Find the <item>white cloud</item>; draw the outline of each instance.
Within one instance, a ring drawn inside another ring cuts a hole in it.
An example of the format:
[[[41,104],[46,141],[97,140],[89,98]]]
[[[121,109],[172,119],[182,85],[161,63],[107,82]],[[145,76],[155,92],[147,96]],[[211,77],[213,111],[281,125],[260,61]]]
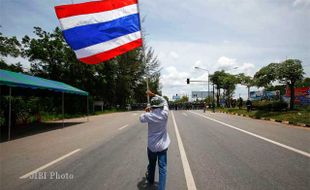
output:
[[[208,76],[207,71],[194,69],[195,66],[209,70],[210,74],[211,74],[218,70],[223,69],[232,74],[245,73],[246,75],[253,76],[261,67],[277,60],[283,60],[292,50],[289,46],[285,50],[277,48],[267,48],[258,46],[250,46],[246,44],[233,42],[234,43],[220,43],[216,44],[181,41],[155,41],[153,40],[148,43],[155,49],[163,69],[161,73],[161,81],[163,94],[172,97],[172,95],[184,93],[191,94],[191,90],[207,90],[207,83],[192,83],[189,85],[186,84],[186,78],[190,78],[193,80],[207,80]],[[247,91],[244,86],[236,89],[236,95],[240,95],[245,96]],[[302,52],[295,54],[295,57],[300,57],[301,60],[306,60],[307,55]],[[176,59],[170,56],[170,52],[177,52],[179,57]],[[310,73],[309,71],[305,70],[306,73]],[[235,67],[239,67],[236,69],[232,69]]]
[[[179,56],[176,52],[172,51],[171,51],[169,55],[173,58],[175,59],[179,58]]]
[[[310,0],[296,0],[293,2],[293,6],[295,7],[299,6],[310,7]]]
[[[253,76],[257,70],[256,69],[255,65],[251,63],[238,63],[236,59],[234,58],[230,58],[225,56],[221,56],[218,60],[218,69],[216,70],[223,70],[230,73],[234,74],[241,73],[245,73],[246,75]]]
[[[237,66],[236,59],[230,58],[223,56],[222,56],[218,59],[217,63],[218,67],[219,70],[223,69],[224,70],[228,70],[232,69]]]
[[[23,69],[27,70],[31,69],[30,68],[31,63],[25,58],[21,57],[20,56],[16,58],[15,57],[7,56],[9,57],[4,57],[4,61],[9,64],[12,64],[21,63],[21,64],[23,68]]]
[[[244,73],[249,76],[253,76],[257,71],[254,64],[250,63],[243,63],[241,66],[240,65],[236,71],[238,71],[240,73]]]
[[[182,72],[178,71],[175,67],[171,66],[170,67],[164,68],[162,71],[162,73],[160,81],[164,87],[169,88],[173,86],[182,86],[185,84],[186,80],[190,75],[190,74],[186,72]]]

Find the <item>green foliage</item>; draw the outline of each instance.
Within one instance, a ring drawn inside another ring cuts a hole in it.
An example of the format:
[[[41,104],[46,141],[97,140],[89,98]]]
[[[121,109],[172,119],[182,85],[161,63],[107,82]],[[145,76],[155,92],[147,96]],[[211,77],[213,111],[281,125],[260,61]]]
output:
[[[278,68],[277,66],[277,72],[276,70],[277,78],[278,80],[286,82],[286,83],[295,84],[296,81],[304,79],[303,78],[303,73],[304,75],[303,69],[301,63],[301,61],[297,59],[288,59],[280,64]]]
[[[241,73],[236,76],[237,80],[237,84],[238,83],[247,87],[248,89],[248,99],[250,95],[250,87],[255,86],[256,84],[256,82],[252,77],[248,76],[247,76],[243,73]]]
[[[20,63],[12,64],[9,65],[4,62],[5,61],[0,59],[0,69],[7,70],[15,72],[19,72],[24,73],[24,71],[21,64]]]
[[[294,90],[296,82],[297,82],[303,79],[303,73],[304,75],[303,69],[301,63],[301,61],[297,59],[289,59],[287,60],[286,60],[281,63],[272,63],[262,68],[256,73],[254,77],[256,81],[257,86],[260,87],[269,87],[271,83],[277,80],[281,82],[285,82],[289,86],[292,93],[291,92],[290,105],[290,109],[294,109],[294,103],[295,97]]]
[[[238,77],[235,76],[225,72],[224,70],[220,71],[216,71],[213,75],[210,75],[210,79],[216,86],[217,106],[219,106],[220,92],[221,87],[225,92],[225,94],[224,95],[226,100],[230,101],[230,100],[233,94],[237,83],[238,85],[239,81]],[[230,102],[227,103],[230,105]]]
[[[235,76],[228,73],[226,73],[223,78],[222,81],[222,86],[223,88],[226,92],[226,96],[227,98],[231,98],[232,95],[234,90],[235,90],[236,84],[238,83],[238,79]]]
[[[159,63],[157,59],[154,55],[153,49],[148,47],[144,55],[142,48],[138,48],[103,63],[95,65],[88,65],[77,60],[74,53],[65,42],[60,29],[56,28],[52,33],[44,31],[40,27],[35,27],[36,38],[30,39],[27,35],[23,39],[23,55],[29,59],[32,63],[31,71],[34,75],[64,82],[87,91],[96,99],[104,101],[107,107],[113,107],[117,105],[124,106],[129,103],[138,102],[145,102],[145,97],[146,86],[144,76],[150,77],[150,88],[156,93],[159,89]]]
[[[288,106],[289,105],[285,102],[281,101],[256,101],[254,102],[253,103],[253,109],[259,110],[272,111],[280,111],[287,110]]]
[[[310,85],[310,78],[308,77],[307,77],[302,80],[296,82],[296,87],[309,87]]]
[[[292,110],[294,109],[295,95],[295,90],[294,90],[296,82],[300,80],[302,80],[304,72],[303,73],[303,68],[301,64],[301,61],[297,59],[289,59],[283,62],[282,62],[278,68],[277,73],[278,80],[286,82],[289,86],[291,91],[290,105],[290,109]]]
[[[24,123],[22,124],[29,123],[30,121],[31,115],[36,115],[39,111],[39,106],[40,106],[39,102],[39,98],[35,97],[28,97],[28,98],[18,96],[20,97],[11,97],[11,102],[12,126],[14,126],[16,122],[18,124]],[[2,99],[1,104],[1,108],[2,108],[4,112],[2,113],[5,119],[5,121],[8,121],[9,99],[8,101],[9,97],[7,96],[3,96]],[[2,124],[3,124],[7,125],[8,124],[3,122]]]
[[[216,98],[217,96],[216,100],[217,106],[218,107],[220,106],[219,102],[220,94],[220,89],[222,88],[223,84],[223,79],[225,75],[225,73],[222,69],[222,71],[217,71],[213,73],[215,74],[211,75],[210,76],[210,80],[215,86],[216,84]]]
[[[243,73],[241,73],[236,76],[237,80],[238,83],[242,85],[247,86],[248,88],[252,86],[255,86],[255,82],[253,78],[251,76],[247,76]]]
[[[213,99],[212,96],[209,96],[205,98],[204,101],[205,102],[208,104],[211,104]]]
[[[254,80],[255,80],[257,86],[260,87],[268,87],[274,81],[278,78],[277,72],[278,70],[279,64],[275,63],[270,63],[270,64],[266,66],[261,68],[254,76]]]
[[[308,108],[304,108],[299,110],[287,111],[272,111],[260,110],[256,110],[249,112],[248,112],[244,109],[231,109],[223,108],[219,110],[232,113],[244,114],[242,115],[247,115],[254,118],[262,118],[269,119],[271,118],[277,120],[284,121],[288,121],[293,124],[302,123],[309,125],[310,125],[309,114],[309,106]]]
[[[1,32],[0,33],[0,55],[6,57],[10,55],[10,56],[14,57],[18,57],[20,54],[20,44],[16,37],[7,37],[3,36]]]
[[[189,99],[188,96],[183,96],[178,100],[174,101],[174,103],[184,103],[188,102]]]
[[[105,109],[108,109],[117,107],[124,108],[126,104],[146,102],[146,86],[145,77],[149,77],[149,85],[151,90],[158,94],[160,90],[159,82],[160,72],[160,64],[151,47],[137,48],[133,50],[108,61],[95,65],[90,65],[80,62],[76,57],[72,49],[68,46],[63,37],[62,32],[58,27],[52,32],[45,31],[39,27],[34,27],[34,31],[35,37],[24,36],[21,43],[14,37],[11,38],[5,37],[0,33],[0,44],[1,42],[0,52],[1,56],[13,56],[15,57],[21,55],[30,61],[31,65],[29,74],[53,80],[60,81],[89,92],[91,100],[99,100],[104,102]],[[40,101],[43,106],[40,107],[40,112],[55,114],[61,113],[61,101],[58,93],[52,93],[48,95],[50,98],[42,98],[45,94],[41,96],[39,91]],[[84,97],[65,94],[65,112],[71,114],[76,114],[82,112],[86,113]],[[9,65],[0,58],[0,68],[17,72],[24,72],[20,64]],[[21,108],[29,104],[23,101]],[[57,94],[57,96],[52,96],[52,94]]]

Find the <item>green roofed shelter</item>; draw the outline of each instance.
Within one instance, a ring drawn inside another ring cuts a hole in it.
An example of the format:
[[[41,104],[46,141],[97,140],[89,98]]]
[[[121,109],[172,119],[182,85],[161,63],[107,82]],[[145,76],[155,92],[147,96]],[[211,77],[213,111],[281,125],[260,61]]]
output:
[[[69,93],[83,95],[88,96],[88,92],[79,89],[64,83],[56,81],[44,79],[45,78],[36,77],[20,73],[13,72],[0,69],[0,85],[6,85],[12,87],[30,88],[35,89],[46,89],[59,92]]]
[[[9,87],[9,106],[8,137],[9,141],[10,139],[11,117],[11,91],[12,91],[11,87],[27,88],[36,89],[42,89],[49,90],[62,93],[62,109],[63,115],[64,116],[64,97],[64,93],[68,93],[80,95],[87,96],[87,113],[88,111],[88,97],[89,93],[64,83],[33,76],[9,71],[0,69],[0,85],[10,86]],[[63,127],[64,125],[64,121],[63,123]]]

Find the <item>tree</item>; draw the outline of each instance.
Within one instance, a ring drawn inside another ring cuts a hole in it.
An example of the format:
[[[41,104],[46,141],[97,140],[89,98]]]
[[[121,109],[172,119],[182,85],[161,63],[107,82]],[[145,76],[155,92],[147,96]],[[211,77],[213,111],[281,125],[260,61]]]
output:
[[[0,69],[7,70],[15,72],[19,72],[24,73],[24,71],[22,65],[19,63],[14,64],[10,64],[10,65],[5,62],[4,60],[0,60]]]
[[[279,65],[280,64],[274,63],[270,63],[270,64],[266,66],[261,68],[258,72],[256,72],[254,76],[254,80],[256,81],[256,85],[259,87],[266,87],[270,86],[273,81],[277,80],[277,73]]]
[[[216,93],[217,105],[219,108],[220,104],[220,89],[222,88],[224,91],[223,96],[225,97],[228,106],[230,105],[230,101],[235,89],[235,85],[236,85],[238,81],[236,77],[235,76],[225,72],[224,70],[220,71],[216,71],[213,75],[210,75],[210,79],[212,82],[212,83],[216,85]]]
[[[189,100],[188,96],[182,96],[180,99],[175,101],[174,103],[185,103],[189,101]]]
[[[212,97],[211,96],[207,96],[204,100],[204,102],[208,103],[209,104],[213,103],[212,102]]]
[[[28,36],[23,37],[22,42],[23,43],[22,52],[23,56],[27,58],[31,63],[31,73],[37,76],[53,80],[63,81],[66,73],[64,72],[65,66],[68,66],[68,63],[74,61],[70,59],[73,53],[64,41],[61,31],[58,27],[51,33],[43,30],[39,27],[34,27],[34,32],[37,37],[32,39]]]
[[[8,56],[17,57],[20,55],[20,43],[15,36],[13,37],[7,37],[3,36],[1,32],[0,33],[0,55],[6,57]],[[2,61],[2,58],[1,59]]]
[[[304,78],[303,80],[299,81],[297,81],[295,86],[298,87],[309,87],[310,85],[310,78],[308,77]]]
[[[257,86],[266,88],[270,87],[271,83],[277,80],[280,82],[282,82],[286,83],[289,87],[291,92],[290,107],[291,110],[294,109],[295,92],[294,91],[295,86],[298,81],[302,80],[304,72],[301,63],[301,61],[297,59],[289,59],[287,60],[282,62],[277,64],[278,63],[271,63],[268,65],[260,69],[254,76],[255,77]]]
[[[225,73],[225,75],[223,75],[222,83],[224,84],[222,86],[225,92],[224,94],[226,103],[227,108],[228,107],[230,107],[231,103],[232,96],[234,92],[236,85],[238,82],[237,78],[235,76],[228,73]]]
[[[137,48],[115,58],[96,65],[90,65],[80,62],[76,57],[74,53],[64,40],[61,30],[58,28],[51,32],[46,32],[39,27],[35,27],[33,32],[37,35],[34,39],[27,36],[23,38],[23,45],[22,50],[23,56],[27,58],[31,63],[31,74],[50,79],[64,82],[89,92],[94,99],[104,101],[107,107],[112,107],[119,105],[123,107],[128,103],[141,102],[145,102],[145,98],[146,84],[144,78],[147,75],[150,79],[149,83],[151,90],[157,93],[159,90],[159,62],[152,48]]]
[[[238,83],[247,87],[248,91],[248,100],[250,97],[250,87],[254,86],[255,85],[255,81],[254,80],[251,76],[247,76],[243,73],[241,73],[237,75]]]
[[[301,61],[297,59],[288,59],[280,64],[277,71],[277,76],[278,80],[282,81],[287,83],[287,84],[290,88],[291,95],[290,102],[290,109],[292,110],[294,109],[295,93],[295,86],[296,82],[302,80],[303,78],[303,73],[304,75],[302,64],[301,66]]]
[[[21,54],[20,49],[21,44],[20,43],[15,36],[13,37],[7,37],[3,36],[1,32],[0,33],[0,69],[9,70],[15,72],[24,72],[24,71],[21,64],[19,63],[13,64],[9,64],[5,62],[4,57],[8,57],[9,56],[13,57],[17,57]]]
[[[154,50],[150,47],[143,46],[145,47],[143,49],[142,47],[137,49],[139,53],[138,61],[140,66],[137,74],[137,78],[135,82],[134,94],[133,98],[134,97],[133,101],[141,103],[146,101],[146,97],[145,93],[147,88],[146,83],[146,79],[148,79],[149,85],[150,90],[155,93],[160,94],[160,86],[159,82],[160,74],[160,63],[158,59],[154,54]],[[142,52],[145,51],[145,53]]]
[[[210,82],[211,80],[213,84],[216,85],[216,91],[217,107],[221,106],[220,105],[219,101],[220,95],[220,89],[222,88],[223,84],[223,79],[225,75],[225,74],[224,70],[220,71],[213,72],[215,73],[212,75],[210,75]]]

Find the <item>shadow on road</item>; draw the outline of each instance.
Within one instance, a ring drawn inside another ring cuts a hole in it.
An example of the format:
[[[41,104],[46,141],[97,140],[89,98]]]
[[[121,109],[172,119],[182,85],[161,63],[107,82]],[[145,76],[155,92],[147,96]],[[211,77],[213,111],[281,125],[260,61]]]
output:
[[[84,122],[65,122],[64,125],[60,122],[43,122],[41,123],[36,123],[27,125],[15,126],[11,128],[11,140],[17,139],[33,135],[50,131],[54,130],[68,127],[75,126]],[[6,127],[1,127],[1,137],[0,142],[6,142],[8,139],[8,128]]]
[[[144,176],[141,180],[141,181],[138,182],[137,187],[139,190],[157,190],[158,188],[158,182],[154,182],[154,184],[150,186],[150,185],[147,184],[146,179]]]

